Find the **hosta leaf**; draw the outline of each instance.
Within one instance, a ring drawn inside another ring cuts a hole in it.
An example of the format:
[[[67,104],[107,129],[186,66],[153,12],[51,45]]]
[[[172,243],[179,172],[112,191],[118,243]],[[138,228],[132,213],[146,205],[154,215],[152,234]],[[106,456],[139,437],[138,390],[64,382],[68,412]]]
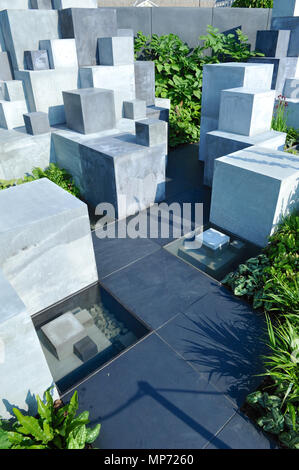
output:
[[[87,429],[86,439],[86,443],[91,444],[96,440],[100,432],[101,426],[102,425],[98,424],[92,429]]]

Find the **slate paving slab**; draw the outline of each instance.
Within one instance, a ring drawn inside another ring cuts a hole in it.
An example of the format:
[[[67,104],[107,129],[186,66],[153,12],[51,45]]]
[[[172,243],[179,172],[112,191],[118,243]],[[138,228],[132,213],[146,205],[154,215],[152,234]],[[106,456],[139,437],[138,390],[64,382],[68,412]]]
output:
[[[103,286],[108,288],[116,297],[151,327],[156,329],[212,290],[218,284],[197,270],[164,250],[160,250],[153,253],[123,269],[105,278],[102,282]]]
[[[80,398],[80,412],[84,410],[90,411],[91,426],[102,422],[102,428],[99,438],[95,443],[96,447],[104,449],[123,448],[135,449],[140,448],[164,449],[203,448],[234,414],[236,410],[232,403],[203,379],[184,361],[153,333],[145,339],[77,388]],[[219,446],[226,446],[217,436],[214,441]],[[70,399],[71,394],[64,398]]]
[[[254,375],[263,372],[261,356],[266,351],[262,339],[265,328],[263,317],[252,310],[250,306],[234,297],[223,287],[216,286],[204,295],[181,314],[161,328],[158,333],[165,341],[195,367],[201,375],[223,393],[227,394],[234,402],[241,406],[249,393],[254,391],[263,379]]]

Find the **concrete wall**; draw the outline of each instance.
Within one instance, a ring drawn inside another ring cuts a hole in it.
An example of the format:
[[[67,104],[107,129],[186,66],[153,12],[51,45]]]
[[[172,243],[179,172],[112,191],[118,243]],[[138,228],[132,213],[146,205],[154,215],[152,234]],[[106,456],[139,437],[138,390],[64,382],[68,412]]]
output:
[[[227,32],[239,28],[249,37],[249,41],[253,49],[255,48],[257,30],[265,30],[270,29],[272,9],[226,8],[181,8],[175,7],[151,8],[117,7],[118,28],[132,28],[136,34],[139,30],[148,35],[155,34],[161,35],[172,33],[177,34],[182,40],[186,42],[192,47],[198,44],[198,37],[206,33],[207,25],[211,25],[215,27],[219,28],[220,32]],[[101,6],[105,3],[101,0]]]

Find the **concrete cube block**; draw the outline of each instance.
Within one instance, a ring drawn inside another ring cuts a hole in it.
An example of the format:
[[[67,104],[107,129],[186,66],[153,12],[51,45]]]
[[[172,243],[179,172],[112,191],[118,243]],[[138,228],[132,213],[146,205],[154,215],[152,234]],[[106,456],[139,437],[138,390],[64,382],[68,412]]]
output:
[[[61,37],[66,39],[69,38],[74,38],[76,41],[77,53],[79,66],[92,66],[97,64],[97,46],[98,38],[104,37],[117,36],[117,23],[116,10],[107,8],[108,9],[100,8],[95,9],[91,8],[83,8],[82,3],[84,7],[89,3],[85,1],[80,3],[82,8],[71,8],[59,11],[59,15],[61,31]]]
[[[272,16],[271,29],[276,30],[289,30],[291,31],[288,51],[287,56],[290,57],[298,57],[299,30],[299,16],[275,17]]]
[[[22,81],[16,80],[9,80],[11,81],[6,81],[0,82],[1,94],[3,100],[10,101],[18,101],[25,100],[24,90]]]
[[[52,0],[53,2],[53,8],[59,10],[73,8],[97,8],[97,0]]]
[[[106,88],[109,84],[109,89],[114,91],[115,113],[118,122],[123,116],[123,105],[124,101],[129,101],[135,99],[135,88],[134,65],[123,65],[121,66],[106,66],[86,67],[80,68],[80,72],[81,88],[87,88],[91,87],[98,88]]]
[[[135,61],[135,75],[136,97],[138,99],[145,100],[147,105],[148,106],[155,105],[155,63],[151,61]]]
[[[27,108],[25,100],[18,101],[0,101],[0,127],[7,129],[12,129],[24,126],[23,115],[27,112]]]
[[[64,92],[63,93],[63,97],[67,124],[69,128],[81,133],[86,134],[99,132],[103,130],[115,128],[116,123],[114,105],[114,98],[113,91],[99,88],[86,88]]]
[[[164,121],[153,119],[146,119],[144,120],[138,121],[135,123],[136,131],[136,140],[137,144],[142,145],[149,147],[153,146],[167,143],[168,135],[168,127],[166,122]]]
[[[126,65],[134,63],[134,39],[128,36],[122,37],[115,36],[117,37],[107,37],[99,38],[98,42],[99,64],[111,66],[116,65]]]
[[[117,36],[122,37],[133,37],[134,39],[134,33],[133,29],[118,29],[117,32]]]
[[[31,8],[34,9],[47,10],[51,10],[52,8],[52,0],[31,0]]]
[[[286,57],[288,52],[290,37],[290,31],[286,30],[265,30],[261,31],[257,31],[256,50],[262,53],[267,57]]]
[[[78,63],[76,45],[75,39],[56,39],[52,40],[44,40],[40,41],[40,49],[47,51],[49,60],[49,65],[51,69],[54,69],[68,67],[78,67]]]
[[[123,103],[124,109],[124,116],[125,118],[134,120],[141,119],[145,119],[146,117],[146,102],[142,100],[134,99],[136,100],[126,101]]]
[[[249,63],[266,64],[273,64],[274,69],[273,74],[271,88],[276,90],[278,94],[281,94],[283,90],[286,78],[292,77],[296,78],[299,77],[299,61],[298,57],[273,58],[267,57],[256,57],[249,59]]]
[[[210,250],[214,253],[219,252],[229,245],[230,241],[230,237],[217,230],[211,228],[207,230],[206,230],[202,233],[196,236],[196,240],[202,243],[202,246],[209,250]]]
[[[86,328],[94,325],[94,321],[93,318],[89,312],[85,308],[84,310],[78,309],[79,310],[76,314],[73,310],[72,314],[74,314],[77,320]]]
[[[171,106],[171,100],[166,98],[157,98],[156,96],[155,101],[155,106],[157,107],[164,108],[170,110]]]
[[[273,5],[272,18],[278,17],[299,16],[299,0],[274,0]]]
[[[89,336],[85,336],[85,337],[76,343],[75,343],[73,348],[74,352],[79,358],[82,362],[86,362],[87,361],[93,357],[98,353],[98,349],[96,344],[94,342]]]
[[[291,211],[298,209],[299,205],[299,158],[284,152],[276,151],[254,146],[215,160],[215,167],[210,219],[213,224],[238,236],[258,246],[264,247],[267,243],[268,239],[281,219]]]
[[[8,80],[13,80],[11,69],[7,52],[0,52],[0,80],[4,80],[4,81]]]
[[[53,349],[58,359],[61,360],[65,359],[73,353],[74,346],[77,342],[86,337],[86,330],[78,320],[70,313],[66,313],[41,327],[42,332]]]
[[[40,112],[34,112],[32,113],[24,114],[24,120],[27,133],[31,135],[35,135],[44,134],[50,132],[50,128],[48,115],[46,113]]]
[[[35,70],[33,71],[42,70],[47,70],[51,67],[49,67],[48,54],[46,50],[40,50],[36,51],[25,51],[24,53],[26,65],[27,70]]]
[[[169,108],[167,108],[159,106],[148,106],[146,112],[147,118],[162,120],[168,123],[169,121],[169,112],[170,112]]]
[[[283,91],[283,95],[288,98],[295,99],[299,99],[299,77],[298,79],[292,78],[288,78],[290,79],[286,79],[285,84]]]
[[[0,268],[19,296],[24,303],[30,316],[37,313],[59,301],[96,282],[98,278],[91,236],[88,212],[86,204],[45,178],[1,191],[0,198]]]
[[[252,136],[263,133],[270,130],[273,114],[273,110],[275,98],[275,91],[270,90],[258,91],[245,88],[234,88],[236,89],[222,90],[220,102],[219,123],[219,130],[247,136]]]

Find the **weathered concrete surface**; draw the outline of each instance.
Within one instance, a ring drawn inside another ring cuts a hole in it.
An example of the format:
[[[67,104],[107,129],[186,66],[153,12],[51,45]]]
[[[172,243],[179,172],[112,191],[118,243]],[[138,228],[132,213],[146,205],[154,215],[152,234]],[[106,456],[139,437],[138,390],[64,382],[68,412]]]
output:
[[[0,403],[0,418],[9,419],[13,416],[12,408],[17,407],[34,415],[37,413],[35,397],[37,393],[42,397],[45,390],[53,384],[53,379],[43,353],[31,319],[25,308],[25,306],[11,285],[0,270],[0,290],[1,294],[0,311],[0,378],[1,382]],[[58,393],[54,388],[54,398],[58,398]]]
[[[78,67],[78,63],[76,47],[76,43],[74,39],[56,39],[52,40],[43,40],[39,42],[40,49],[44,49],[48,51],[49,63],[51,69],[63,68],[68,67]]]
[[[26,69],[35,71],[42,70],[47,70],[50,68],[49,65],[48,54],[46,50],[39,50],[35,51],[25,51],[24,54],[26,66]]]
[[[0,266],[6,278],[12,285],[24,303],[29,314],[32,315],[93,283],[98,279],[91,236],[87,206],[82,202],[47,179],[42,179],[1,191],[0,198]]]
[[[271,150],[256,146],[226,156],[216,160],[212,196],[210,221],[217,226],[257,245],[262,247],[266,245],[268,239],[283,216],[299,207],[299,158],[288,153]]]

